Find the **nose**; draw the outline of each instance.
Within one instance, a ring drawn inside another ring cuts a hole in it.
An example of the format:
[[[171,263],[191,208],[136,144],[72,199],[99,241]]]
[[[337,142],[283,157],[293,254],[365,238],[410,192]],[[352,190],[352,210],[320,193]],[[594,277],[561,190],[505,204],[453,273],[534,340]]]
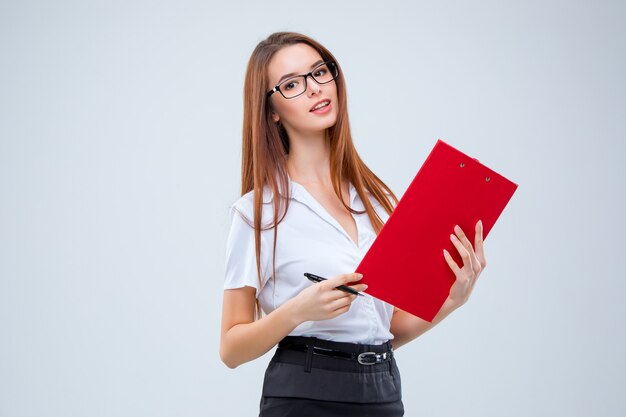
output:
[[[314,79],[312,75],[310,75],[306,77],[307,90],[317,93],[319,93],[321,89],[320,84],[319,85],[315,79]]]

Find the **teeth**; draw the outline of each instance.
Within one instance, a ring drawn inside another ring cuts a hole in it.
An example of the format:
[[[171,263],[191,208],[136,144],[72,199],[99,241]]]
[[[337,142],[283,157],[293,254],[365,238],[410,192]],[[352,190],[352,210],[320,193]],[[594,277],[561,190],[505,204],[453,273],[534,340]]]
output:
[[[316,110],[326,106],[329,104],[329,101],[324,101],[326,102],[321,103],[313,108],[313,110]]]

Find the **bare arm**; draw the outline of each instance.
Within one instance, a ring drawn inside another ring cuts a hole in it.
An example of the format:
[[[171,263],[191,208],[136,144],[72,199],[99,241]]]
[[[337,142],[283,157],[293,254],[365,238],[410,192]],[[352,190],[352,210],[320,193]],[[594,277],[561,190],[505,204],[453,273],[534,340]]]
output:
[[[224,290],[224,294],[220,348],[220,356],[223,362],[230,368],[234,368],[244,363],[257,358],[266,353],[300,324],[310,320],[323,320],[335,317],[348,311],[352,302],[357,296],[337,290],[334,287],[357,281],[363,277],[359,274],[351,273],[340,275],[318,284],[311,285],[267,315],[254,322],[255,295],[256,289],[248,286],[241,288]],[[367,287],[364,283],[349,286],[358,291],[362,291]]]
[[[300,324],[290,310],[290,303],[285,303],[271,313],[254,322],[255,296],[255,287],[244,287],[225,290],[223,303],[220,354],[222,361],[230,368],[234,368],[241,364],[262,356]]]
[[[439,323],[453,311],[457,308],[452,300],[449,297],[444,303],[440,310],[434,318],[432,323],[404,311],[394,307],[394,313],[392,318],[390,331],[395,336],[391,342],[394,350],[418,337]]]

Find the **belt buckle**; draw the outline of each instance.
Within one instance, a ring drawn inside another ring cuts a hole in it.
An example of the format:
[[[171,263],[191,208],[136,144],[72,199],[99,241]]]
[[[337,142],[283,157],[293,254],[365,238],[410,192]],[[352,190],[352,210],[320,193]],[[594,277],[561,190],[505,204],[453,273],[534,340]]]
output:
[[[358,363],[362,364],[363,365],[373,365],[377,363],[378,361],[378,357],[379,355],[374,352],[363,352],[358,355],[357,359]],[[369,359],[370,358],[374,358],[372,362],[371,359],[366,361],[364,358],[368,357],[368,356],[365,355],[372,355],[374,356],[369,356]]]

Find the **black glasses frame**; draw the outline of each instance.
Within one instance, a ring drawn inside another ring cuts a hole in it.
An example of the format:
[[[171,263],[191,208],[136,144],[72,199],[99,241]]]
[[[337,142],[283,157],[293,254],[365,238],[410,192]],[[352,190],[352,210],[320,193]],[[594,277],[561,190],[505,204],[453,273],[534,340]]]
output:
[[[319,64],[309,72],[305,74],[296,75],[285,80],[266,93],[266,97],[268,98],[277,91],[286,99],[290,99],[295,98],[306,92],[307,88],[307,78],[310,76],[316,83],[320,84],[324,84],[329,83],[337,78],[339,74],[339,70],[335,62],[331,60]],[[304,88],[303,92],[291,97],[286,97],[282,90],[280,89],[280,85],[282,85],[286,82],[299,77],[304,77]],[[325,65],[327,65],[333,77],[332,79],[326,82],[319,82],[313,74],[318,68]]]

